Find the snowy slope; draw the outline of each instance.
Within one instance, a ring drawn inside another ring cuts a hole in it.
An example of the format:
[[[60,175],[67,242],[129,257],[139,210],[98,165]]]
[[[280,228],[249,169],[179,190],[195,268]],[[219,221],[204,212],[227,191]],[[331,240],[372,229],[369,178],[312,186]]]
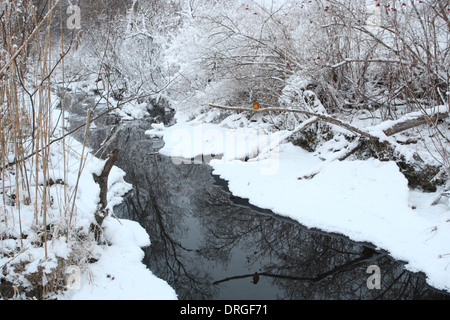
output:
[[[149,236],[143,227],[135,222],[123,219],[119,219],[110,215],[103,221],[105,245],[97,245],[92,250],[95,255],[96,262],[83,267],[79,284],[58,297],[63,300],[177,300],[176,292],[164,281],[153,275],[142,262],[144,255],[142,248],[151,245]],[[92,221],[98,201],[99,189],[92,177],[92,173],[98,173],[102,170],[104,162],[89,154],[86,164],[81,176],[78,194],[77,208],[79,213],[77,219],[78,226],[87,225]],[[115,166],[110,174],[108,181],[108,205],[111,209],[122,201],[122,197],[132,187],[124,181],[125,172]],[[82,145],[76,141],[71,141],[71,148],[79,151]]]
[[[175,291],[164,281],[154,276],[151,272],[142,262],[144,254],[141,248],[150,245],[150,240],[147,233],[138,223],[127,220],[117,220],[113,218],[108,218],[105,222],[105,236],[110,242],[110,246],[104,248],[98,261],[90,267],[89,272],[83,276],[79,288],[75,288],[69,291],[60,298],[75,300],[171,300],[178,299]]]

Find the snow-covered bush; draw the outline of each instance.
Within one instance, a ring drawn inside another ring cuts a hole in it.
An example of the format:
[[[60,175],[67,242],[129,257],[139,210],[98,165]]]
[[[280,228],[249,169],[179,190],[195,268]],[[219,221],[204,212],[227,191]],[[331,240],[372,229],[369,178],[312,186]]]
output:
[[[98,89],[118,101],[139,97],[158,96],[168,86],[171,80],[168,76],[167,67],[160,57],[162,48],[166,43],[166,35],[178,26],[179,20],[174,13],[177,9],[176,1],[164,1],[160,0],[144,1],[135,0],[117,3],[111,0],[97,4],[89,2],[81,7],[82,12],[95,12],[95,16],[85,22],[82,26],[82,35],[81,44],[77,54],[71,57],[72,67],[78,65],[78,73],[95,75]]]
[[[249,104],[257,98],[262,106],[272,106],[277,100],[286,80],[292,73],[289,53],[286,46],[288,42],[286,30],[294,18],[288,18],[289,6],[268,8],[253,1],[242,1],[238,3],[230,2],[204,3],[196,8],[196,15],[189,15],[187,9],[183,25],[172,38],[170,44],[165,52],[165,57],[172,67],[172,72],[177,81],[171,86],[171,93],[174,98],[183,97],[189,106],[202,105],[213,101],[231,105]],[[196,98],[196,91],[205,91],[209,94],[203,100]]]

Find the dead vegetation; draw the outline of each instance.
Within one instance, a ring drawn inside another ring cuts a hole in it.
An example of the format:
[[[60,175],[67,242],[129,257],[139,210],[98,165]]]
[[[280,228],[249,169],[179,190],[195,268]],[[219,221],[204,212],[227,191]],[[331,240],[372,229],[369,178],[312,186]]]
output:
[[[55,102],[53,79],[56,69],[64,75],[64,58],[67,53],[62,45],[61,51],[56,53],[53,44],[55,40],[50,27],[53,21],[63,29],[62,0],[50,1],[45,5],[36,6],[32,0],[18,1],[2,1],[0,8],[0,41],[2,45],[0,52],[0,181],[1,187],[0,212],[0,299],[51,299],[66,286],[64,273],[69,264],[81,264],[83,251],[79,246],[82,242],[77,230],[70,230],[69,217],[74,213],[70,210],[75,200],[73,187],[69,187],[67,173],[67,158],[70,151],[64,138],[52,147],[51,141],[61,134],[65,138],[64,117],[55,118],[53,111]],[[66,243],[69,256],[54,254],[56,243]],[[87,245],[92,240],[86,239],[82,241]],[[61,169],[62,175],[54,173]],[[62,87],[66,86],[63,78]]]

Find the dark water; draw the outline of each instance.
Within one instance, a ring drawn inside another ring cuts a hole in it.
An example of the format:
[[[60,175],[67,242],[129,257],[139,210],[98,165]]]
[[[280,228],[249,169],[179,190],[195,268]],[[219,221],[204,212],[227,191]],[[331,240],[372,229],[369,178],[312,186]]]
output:
[[[167,281],[176,291],[180,299],[223,299],[227,300],[290,299],[312,300],[335,299],[417,299],[450,299],[449,295],[429,287],[422,275],[411,273],[405,270],[402,263],[394,261],[385,253],[374,250],[370,244],[355,243],[342,236],[322,233],[316,230],[310,230],[289,219],[282,218],[270,212],[249,205],[246,200],[233,197],[228,190],[227,183],[212,175],[212,170],[207,164],[175,165],[170,158],[154,154],[164,143],[159,140],[152,140],[143,133],[150,128],[151,119],[121,123],[114,117],[108,117],[96,122],[96,128],[90,131],[90,145],[103,158],[115,147],[119,147],[120,155],[117,165],[127,172],[126,179],[134,188],[122,205],[115,208],[115,213],[120,217],[138,221],[148,232],[152,242],[150,247],[146,248],[144,262],[155,275]],[[370,265],[379,266],[381,289],[370,290],[366,283],[371,274],[366,272]],[[74,121],[78,112],[82,120],[82,110],[75,110]],[[104,143],[107,136],[111,138],[108,143]]]

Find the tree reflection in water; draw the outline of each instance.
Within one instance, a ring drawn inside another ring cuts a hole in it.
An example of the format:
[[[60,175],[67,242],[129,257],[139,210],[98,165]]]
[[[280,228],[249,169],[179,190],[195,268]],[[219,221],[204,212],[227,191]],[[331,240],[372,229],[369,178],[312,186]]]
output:
[[[343,237],[306,229],[297,223],[252,206],[241,199],[234,198],[227,190],[226,183],[213,176],[211,167],[204,164],[189,164],[175,165],[170,158],[152,154],[162,142],[153,141],[143,134],[151,122],[116,123],[117,129],[105,148],[97,154],[105,157],[112,148],[119,147],[120,153],[117,165],[127,172],[126,180],[134,185],[134,190],[122,205],[115,208],[116,215],[140,222],[150,235],[151,245],[145,249],[144,262],[155,275],[167,281],[176,291],[181,299],[398,299],[449,299],[449,295],[430,288],[422,276],[408,273],[401,263],[392,260],[384,253],[373,250],[370,245],[354,243]],[[90,147],[97,151],[112,128],[98,122],[95,130],[90,132]],[[371,264],[381,268],[381,290],[369,290],[366,285],[369,275],[366,271]]]
[[[135,193],[128,198],[122,215],[140,222],[150,234],[152,244],[146,251],[145,262],[156,275],[168,281],[176,289],[180,299],[426,299],[449,298],[428,287],[423,277],[406,272],[403,265],[392,260],[384,253],[373,250],[370,246],[354,243],[343,237],[325,234],[305,228],[290,220],[279,218],[266,211],[234,201],[232,197],[211,173],[211,169],[206,165],[174,165],[170,159],[157,155],[140,164],[127,169],[129,180],[134,182]],[[370,275],[365,272],[370,265],[378,265],[382,272],[382,290],[368,290],[366,281]]]

